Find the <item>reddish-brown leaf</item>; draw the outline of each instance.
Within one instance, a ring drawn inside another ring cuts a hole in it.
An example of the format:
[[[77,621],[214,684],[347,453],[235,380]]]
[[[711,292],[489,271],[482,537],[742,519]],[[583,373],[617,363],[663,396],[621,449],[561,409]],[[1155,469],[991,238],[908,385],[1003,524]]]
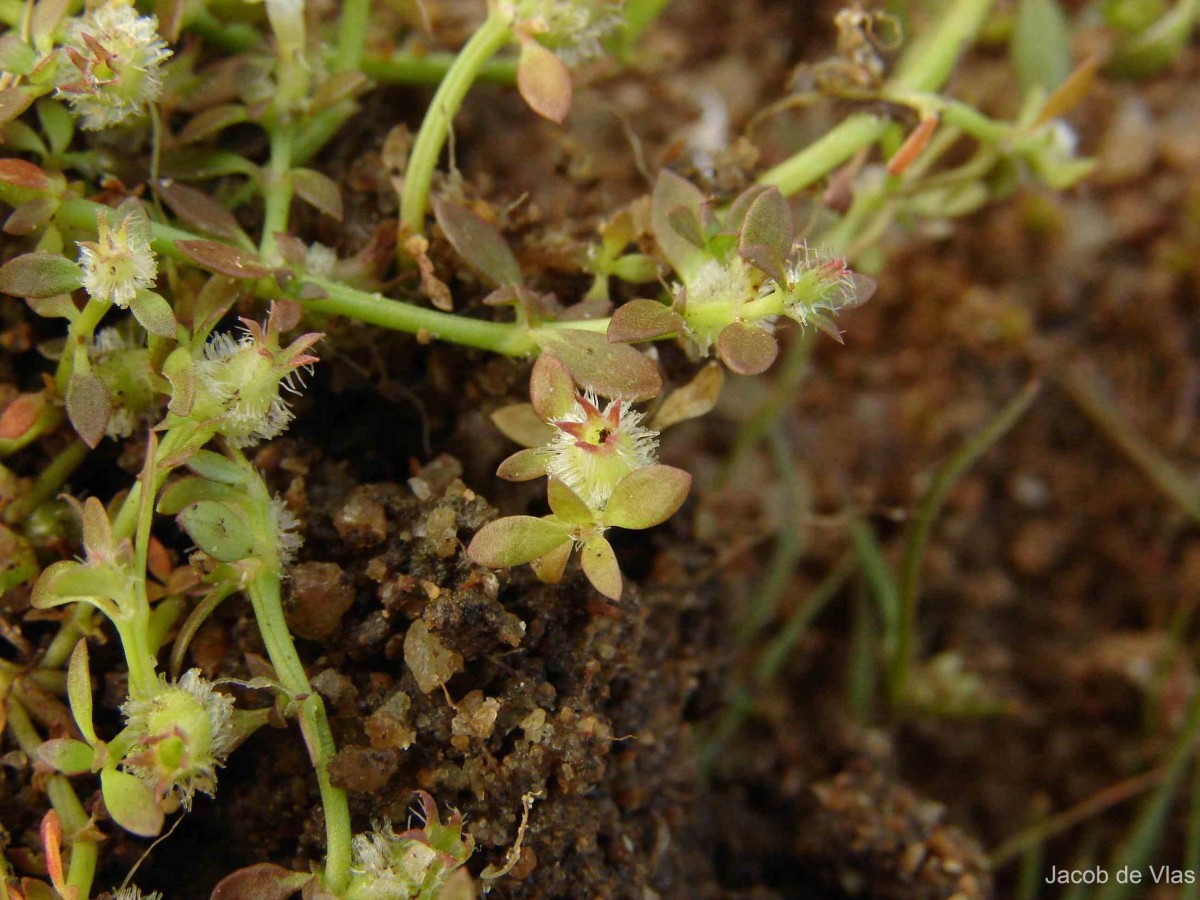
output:
[[[185,240],[176,242],[177,249],[201,268],[216,273],[239,279],[257,279],[269,276],[272,272],[257,255],[221,243],[204,240]]]

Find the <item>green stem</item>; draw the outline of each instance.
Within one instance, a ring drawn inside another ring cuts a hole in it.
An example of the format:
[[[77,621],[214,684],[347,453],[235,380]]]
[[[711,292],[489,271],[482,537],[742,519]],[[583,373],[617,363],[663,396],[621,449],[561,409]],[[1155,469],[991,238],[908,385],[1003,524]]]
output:
[[[326,299],[304,301],[304,306],[315,312],[344,316],[390,329],[433,338],[511,356],[526,356],[538,352],[534,331],[519,323],[506,323],[475,319],[439,311],[355,289],[331,279],[310,276],[303,279],[322,288],[328,295]],[[94,230],[97,212],[105,208],[101,204],[81,199],[73,199],[63,203],[58,212],[58,220],[65,226]],[[155,252],[174,259],[185,259],[175,242],[201,239],[196,235],[165,223],[151,222]],[[572,328],[591,331],[606,331],[608,319],[546,324],[543,328]],[[268,299],[279,295],[273,285],[260,295]]]
[[[360,69],[370,14],[370,0],[343,0],[341,7],[337,49],[333,64],[334,71],[350,71]]]
[[[142,699],[154,696],[159,690],[156,654],[151,651],[149,628],[150,613],[148,604],[139,598],[137,604],[140,608],[134,611],[134,615],[114,621],[128,669],[128,693],[131,698]]]
[[[950,76],[960,56],[973,41],[985,23],[994,4],[994,0],[956,0],[940,15],[934,29],[921,35],[906,51],[898,63],[889,85],[899,89],[933,92],[941,89]]]
[[[889,697],[893,710],[901,710],[907,697],[907,681],[915,650],[921,567],[933,523],[957,479],[1017,423],[1037,396],[1041,384],[1034,382],[1029,385],[940,467],[922,498],[908,529],[901,566],[900,591],[900,620],[894,655],[889,661],[888,681]]]
[[[270,131],[270,158],[267,170],[263,195],[264,201],[264,218],[260,248],[260,255],[268,264],[277,265],[282,261],[278,253],[276,233],[286,233],[293,194],[293,185],[290,175],[292,163],[292,148],[294,136],[294,129],[290,121],[279,121]]]
[[[204,5],[194,6],[189,5],[189,16],[185,23],[186,30],[193,32],[209,43],[232,55],[243,53],[261,40],[261,36],[258,30],[248,24],[240,23],[227,24],[220,21]]]
[[[66,667],[72,651],[79,640],[93,630],[96,611],[91,605],[84,603],[74,603],[72,607],[72,616],[62,623],[39,663],[40,667],[45,670],[60,670]]]
[[[298,123],[295,134],[292,150],[292,163],[297,166],[305,165],[336,135],[340,132],[345,123],[358,111],[358,105],[353,99],[343,99]]]
[[[55,387],[60,396],[65,397],[76,358],[76,352],[87,345],[92,339],[96,328],[112,305],[110,302],[89,297],[80,315],[70,324],[67,343],[62,350],[55,376]],[[91,226],[95,227],[94,219]]]
[[[496,6],[460,52],[435,93],[417,136],[406,169],[401,200],[400,222],[402,231],[422,234],[432,177],[453,120],[470,88],[485,63],[512,38],[508,18]]]
[[[883,135],[890,122],[885,117],[869,114],[856,114],[840,123],[822,137],[806,148],[760,176],[759,183],[777,187],[786,196],[793,196],[840,166],[864,148],[870,146]]]
[[[416,334],[426,334],[433,338],[513,356],[524,356],[538,351],[529,329],[520,325],[475,319],[414,305],[357,290],[325,278],[308,278],[328,294],[327,299],[304,301],[305,308],[317,312],[345,316],[390,329]]]
[[[368,57],[362,60],[361,71],[373,80],[381,84],[402,85],[438,85],[450,70],[458,56],[452,53],[433,53],[425,54],[397,53],[386,57]],[[485,61],[479,68],[475,78],[475,82],[506,86],[516,85],[516,60],[511,58],[493,59]]]
[[[87,456],[89,449],[81,440],[75,440],[58,453],[40,472],[29,492],[23,496],[5,512],[4,520],[11,524],[20,523],[37,507],[54,496]]]
[[[329,767],[336,749],[322,700],[313,690],[296,651],[285,621],[280,593],[280,574],[268,570],[255,577],[248,586],[248,592],[263,641],[279,682],[297,703],[301,728],[318,780],[326,822],[327,859],[324,875],[326,886],[337,894],[343,890],[349,877],[352,832],[346,794],[332,785],[329,774]]]
[[[66,776],[56,774],[48,777],[45,786],[52,806],[57,813],[65,836],[70,841],[70,860],[67,875],[67,883],[78,887],[80,896],[89,897],[95,873],[98,854],[98,844],[90,817],[78,799]],[[24,707],[10,695],[7,702],[8,728],[16,738],[23,752],[32,759],[36,759],[42,740]]]

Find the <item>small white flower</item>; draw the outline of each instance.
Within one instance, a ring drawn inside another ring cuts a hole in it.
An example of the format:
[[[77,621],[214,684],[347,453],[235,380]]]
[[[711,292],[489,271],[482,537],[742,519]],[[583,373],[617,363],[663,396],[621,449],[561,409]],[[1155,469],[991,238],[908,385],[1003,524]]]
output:
[[[173,685],[160,675],[160,690],[151,697],[129,698],[121,708],[134,742],[123,762],[125,769],[153,787],[161,799],[176,790],[185,808],[189,807],[194,794],[197,790],[212,796],[216,786],[216,767],[223,764],[234,743],[233,717],[234,699],[214,690],[213,685],[202,677],[198,669],[190,669]]]
[[[556,428],[556,436],[546,448],[549,457],[546,466],[547,474],[562,481],[597,513],[604,509],[617,484],[632,471],[656,463],[657,433],[640,425],[643,415],[623,400],[612,400],[601,412],[596,394],[589,390],[584,396],[577,396],[574,406],[560,419],[549,423]]]
[[[67,26],[67,38],[63,49],[70,63],[57,87],[58,94],[67,98],[86,130],[99,130],[116,125],[141,112],[146,104],[157,99],[162,89],[161,64],[172,54],[159,36],[155,16],[140,16],[127,0],[110,0],[82,18],[71,20]]]
[[[112,228],[104,211],[97,216],[97,242],[81,241],[79,263],[83,270],[83,286],[91,297],[112,303],[122,308],[127,308],[139,291],[152,288],[157,276],[157,267],[151,246],[149,224],[142,212],[125,213],[116,229]]]

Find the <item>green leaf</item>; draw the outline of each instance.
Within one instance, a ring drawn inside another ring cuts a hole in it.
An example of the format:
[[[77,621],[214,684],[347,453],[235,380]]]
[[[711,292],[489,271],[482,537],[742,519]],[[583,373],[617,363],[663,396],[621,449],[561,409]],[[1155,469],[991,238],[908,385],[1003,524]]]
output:
[[[211,500],[200,500],[183,509],[177,518],[180,525],[202,551],[217,560],[224,562],[235,562],[254,556],[256,545],[255,538],[244,512],[236,512],[224,503]]]
[[[532,336],[543,350],[552,354],[566,364],[577,382],[604,397],[637,401],[649,399],[661,391],[662,381],[656,364],[631,346],[624,344],[610,344],[604,334],[568,328],[538,329]]]
[[[44,52],[48,50],[52,43],[54,35],[63,19],[69,11],[70,4],[69,0],[40,0],[34,5],[30,21],[30,34],[36,47]]]
[[[521,450],[505,459],[498,468],[496,473],[498,477],[508,481],[517,482],[529,481],[546,475],[547,454],[543,450],[535,448],[527,448]]]
[[[613,314],[607,332],[607,339],[614,343],[632,343],[657,339],[678,332],[684,323],[682,317],[673,310],[655,300],[635,299],[620,306]]]
[[[740,193],[732,202],[726,215],[725,226],[729,231],[735,234],[740,233],[747,214],[751,206],[760,195],[772,187],[760,184],[753,184]]]
[[[44,299],[71,292],[82,286],[82,271],[77,264],[60,255],[42,252],[34,252],[15,257],[0,268],[0,292],[23,298]]]
[[[652,229],[657,244],[670,265],[681,279],[687,282],[709,257],[696,244],[678,232],[671,222],[673,211],[681,207],[687,210],[699,221],[705,198],[701,191],[685,179],[665,169],[659,173],[652,197],[651,215]]]
[[[492,568],[505,568],[525,563],[549,553],[570,539],[568,525],[558,521],[527,516],[516,516],[499,519],[486,525],[476,533],[467,550],[468,555],[476,564]]]
[[[503,407],[492,413],[491,418],[493,422],[502,433],[511,440],[528,448],[541,447],[552,441],[556,434],[556,429],[539,417],[531,403],[520,403]]]
[[[28,109],[38,95],[34,89],[24,86],[18,86],[0,90],[0,127],[14,120]]]
[[[92,496],[85,500],[82,507],[81,520],[83,544],[89,558],[112,559],[116,553],[116,543],[106,509],[97,497]]]
[[[685,471],[674,467],[659,464],[634,470],[618,482],[604,511],[603,518],[606,525],[635,530],[650,528],[667,520],[682,506],[690,489],[691,475]]]
[[[567,365],[556,357],[542,353],[535,362],[530,376],[530,394],[533,410],[544,422],[551,422],[561,418],[572,409],[576,401],[575,382]]]
[[[0,182],[38,192],[50,191],[52,185],[51,177],[42,169],[34,164],[21,159],[13,158],[0,159]]]
[[[535,113],[560,125],[569,113],[572,101],[572,87],[570,73],[566,65],[559,57],[532,38],[522,37],[517,67],[517,86],[522,97]]]
[[[1060,4],[1054,0],[1019,0],[1013,32],[1011,51],[1022,96],[1028,96],[1032,90],[1040,88],[1048,95],[1067,79],[1073,67],[1070,49],[1070,29],[1068,20]]]
[[[221,454],[206,450],[199,450],[192,454],[185,464],[188,469],[203,478],[229,485],[238,486],[245,484],[247,479],[247,474],[245,470],[234,462]]]
[[[93,727],[93,703],[89,659],[86,638],[82,638],[77,642],[70,659],[68,674],[68,696],[71,710],[76,723],[89,745],[94,746],[99,743]]]
[[[233,214],[210,195],[173,179],[161,179],[154,185],[158,194],[172,211],[188,226],[198,231],[232,241],[240,240],[244,233]]]
[[[342,222],[344,209],[341,191],[337,183],[324,174],[311,169],[300,168],[292,170],[291,177],[296,194],[307,203],[339,222]]]
[[[152,789],[137,777],[109,766],[101,771],[101,787],[105,806],[113,820],[120,826],[131,833],[144,837],[155,837],[161,832],[164,816]]]
[[[447,200],[437,198],[432,201],[432,207],[438,224],[457,253],[474,270],[496,287],[521,284],[522,277],[518,263],[510,248],[496,228],[465,207]]]
[[[106,383],[93,372],[77,372],[70,376],[67,389],[66,408],[69,420],[79,436],[88,446],[94,449],[105,436],[112,409],[112,398]]]
[[[162,373],[171,385],[171,398],[167,407],[172,414],[183,417],[190,415],[194,401],[195,391],[195,365],[189,350],[184,347],[176,347],[163,363]]]
[[[33,70],[37,62],[37,55],[33,48],[22,41],[16,34],[8,33],[0,37],[0,71],[11,73],[15,75],[28,76]]]
[[[1126,77],[1144,78],[1158,73],[1174,62],[1185,48],[1200,16],[1200,0],[1177,0],[1174,6],[1149,28],[1117,45],[1105,69],[1106,73]]]
[[[36,553],[26,537],[14,531],[6,525],[0,523],[0,595],[15,586],[30,582],[40,573]]]
[[[32,234],[45,226],[57,211],[60,204],[58,198],[41,196],[32,198],[16,207],[5,221],[3,227],[5,233],[18,236],[22,236]]]
[[[662,431],[678,423],[705,415],[715,407],[724,383],[724,369],[715,362],[710,362],[696,374],[692,381],[669,394],[654,415],[651,425],[655,430]]]
[[[177,515],[188,506],[203,500],[213,500],[233,506],[237,506],[245,500],[245,493],[241,487],[195,477],[185,477],[169,485],[160,496],[156,508],[157,513],[168,515]]]
[[[609,273],[624,281],[635,284],[644,284],[656,282],[659,278],[660,272],[659,264],[649,255],[638,253],[631,253],[620,257],[613,262]]]
[[[761,327],[743,322],[733,322],[720,331],[717,342],[717,351],[720,358],[731,371],[743,375],[757,375],[767,370],[774,361],[778,353],[778,344],[773,335]]]
[[[161,295],[146,289],[137,292],[130,304],[130,308],[138,322],[151,334],[161,337],[172,338],[176,336],[177,326],[171,306]]]
[[[611,544],[603,536],[596,535],[586,541],[581,552],[581,561],[583,570],[590,583],[604,596],[615,601],[620,600],[623,586],[621,571]]]
[[[41,760],[59,772],[66,775],[75,775],[87,773],[91,771],[95,753],[92,747],[85,743],[69,738],[47,740],[38,747],[38,755]]]
[[[573,547],[573,542],[568,540],[562,543],[548,553],[531,561],[530,564],[535,574],[543,583],[556,584],[561,580]]]
[[[257,255],[225,244],[204,240],[182,240],[175,243],[181,253],[204,270],[239,279],[257,279],[269,276],[271,272]]]
[[[311,882],[315,881],[315,876],[309,873],[297,873],[269,863],[261,863],[237,870],[222,879],[213,890],[209,900],[287,900]]]
[[[784,268],[794,240],[794,225],[790,208],[786,200],[775,186],[758,194],[746,212],[739,236],[738,253],[748,262],[781,284],[785,282]]]
[[[572,489],[559,479],[551,477],[548,483],[548,501],[552,511],[558,519],[571,524],[587,524],[595,521],[595,515],[591,509]]]
[[[45,97],[36,104],[36,111],[42,131],[46,138],[50,149],[55,155],[64,153],[70,145],[75,130],[73,118],[64,104]]]

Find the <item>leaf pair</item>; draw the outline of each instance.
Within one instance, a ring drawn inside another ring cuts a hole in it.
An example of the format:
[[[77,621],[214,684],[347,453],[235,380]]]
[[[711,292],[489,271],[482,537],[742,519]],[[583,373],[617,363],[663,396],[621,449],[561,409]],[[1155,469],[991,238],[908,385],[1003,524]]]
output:
[[[622,576],[612,546],[602,534],[610,526],[640,531],[661,524],[678,510],[690,489],[691,475],[682,470],[664,465],[653,465],[633,471],[619,482],[605,509],[598,515],[564,483],[554,478],[549,479],[547,495],[553,515],[542,518],[519,516],[503,518],[486,525],[476,534],[468,548],[468,555],[477,564],[495,568],[506,568],[530,562],[539,578],[548,583],[557,583],[562,577],[573,546],[580,546],[582,568],[587,578],[600,593],[613,600],[619,600],[622,592]]]
[[[93,706],[89,662],[86,640],[79,640],[72,654],[68,671],[68,697],[73,716],[86,742],[68,738],[53,739],[42,744],[38,752],[44,762],[66,775],[73,775],[99,771],[105,807],[114,821],[128,832],[144,837],[154,837],[161,832],[164,821],[164,809],[153,789],[141,779],[117,768],[119,760],[109,753],[109,745],[97,737],[92,720]]]

